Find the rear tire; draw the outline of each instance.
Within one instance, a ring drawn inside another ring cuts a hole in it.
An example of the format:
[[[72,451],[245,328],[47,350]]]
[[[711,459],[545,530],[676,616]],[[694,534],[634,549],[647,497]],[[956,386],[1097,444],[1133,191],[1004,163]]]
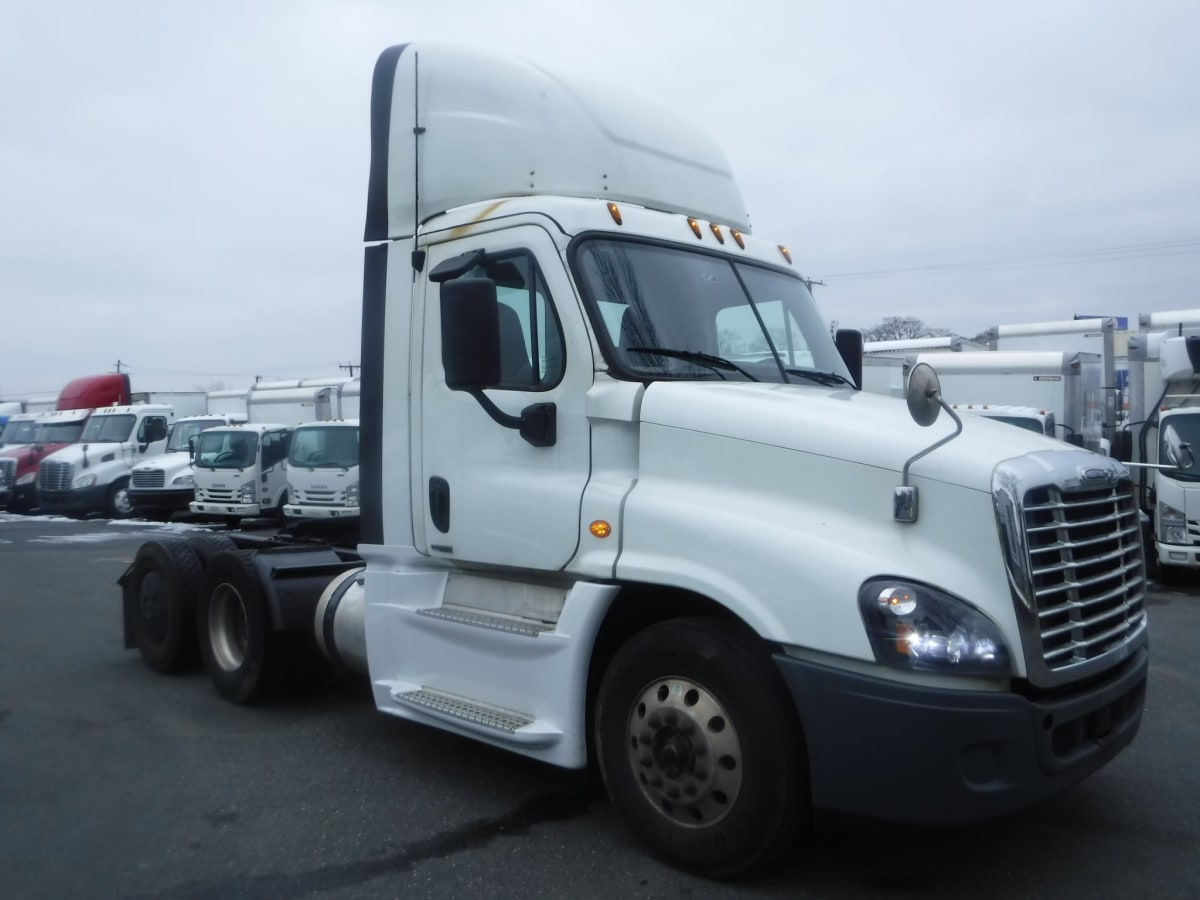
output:
[[[250,559],[253,551],[224,551],[214,554],[206,569],[197,608],[197,627],[200,649],[205,668],[218,692],[227,700],[240,704],[251,703],[266,696],[275,681],[279,650],[274,644],[265,594],[256,569]]]
[[[167,673],[194,666],[198,660],[195,626],[196,599],[203,572],[198,559],[186,542],[176,539],[146,542],[139,548],[124,586],[125,611],[134,640],[147,666],[158,672]]]
[[[238,549],[237,545],[231,538],[219,533],[190,534],[184,539],[197,557],[202,568],[206,570],[212,558],[218,553],[225,551],[234,551]]]
[[[614,656],[603,678],[596,703],[595,738],[599,768],[612,802],[633,830],[660,858],[706,877],[725,878],[746,874],[773,861],[795,840],[809,805],[808,774],[800,728],[790,698],[757,637],[715,619],[673,619],[637,633]]]

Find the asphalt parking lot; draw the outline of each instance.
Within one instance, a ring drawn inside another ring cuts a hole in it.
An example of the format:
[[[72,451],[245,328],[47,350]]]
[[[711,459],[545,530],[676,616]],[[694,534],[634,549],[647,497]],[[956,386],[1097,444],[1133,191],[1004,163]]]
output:
[[[0,891],[10,898],[229,898],[546,897],[1079,898],[1200,896],[1200,782],[1194,752],[1200,744],[1200,585],[1154,586],[1151,598],[1151,680],[1142,728],[1134,744],[1103,771],[1043,806],[993,824],[950,830],[923,830],[847,821],[808,841],[785,863],[750,881],[728,884],[703,881],[655,862],[628,834],[594,781],[376,713],[363,684],[340,679],[316,694],[245,709],[222,701],[202,674],[157,676],[123,647],[117,579],[143,540],[164,528],[140,522],[81,521],[0,515],[0,595],[6,620],[0,632]]]

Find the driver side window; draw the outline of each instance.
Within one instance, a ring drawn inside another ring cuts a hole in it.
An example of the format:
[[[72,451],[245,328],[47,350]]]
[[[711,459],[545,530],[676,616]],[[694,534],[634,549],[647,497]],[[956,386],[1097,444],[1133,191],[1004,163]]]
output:
[[[509,256],[498,256],[490,259],[484,268],[478,268],[466,273],[464,277],[486,277],[496,282],[499,320],[501,371],[501,382],[495,387],[504,390],[545,391],[561,382],[565,368],[565,358],[563,334],[547,285],[532,256],[526,252]]]

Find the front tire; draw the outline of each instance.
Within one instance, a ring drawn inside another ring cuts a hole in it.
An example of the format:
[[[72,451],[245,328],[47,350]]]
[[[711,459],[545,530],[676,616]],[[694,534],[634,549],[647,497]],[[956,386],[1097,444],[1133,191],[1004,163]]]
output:
[[[759,639],[716,619],[668,620],[636,634],[615,654],[600,685],[595,716],[595,742],[600,770],[611,800],[633,830],[665,861],[708,877],[725,878],[746,874],[776,859],[795,839],[808,808],[807,767],[799,725],[792,703]]]
[[[134,511],[132,503],[129,497],[129,480],[125,478],[117,481],[110,487],[106,499],[105,512],[108,517],[114,519],[123,519],[130,518]]]

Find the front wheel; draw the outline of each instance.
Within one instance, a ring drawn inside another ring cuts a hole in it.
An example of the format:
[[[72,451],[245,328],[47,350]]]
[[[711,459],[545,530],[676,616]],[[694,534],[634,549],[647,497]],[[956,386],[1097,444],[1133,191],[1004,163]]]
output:
[[[106,513],[109,518],[118,519],[130,518],[133,514],[133,506],[129,496],[129,479],[120,479],[111,486],[108,492],[106,500]]]
[[[600,770],[613,803],[632,828],[657,855],[678,866],[709,877],[724,878],[745,874],[772,861],[794,841],[808,810],[807,763],[793,705],[758,638],[712,619],[677,619],[658,624],[632,637],[616,654],[602,679],[596,707],[595,742]]]

